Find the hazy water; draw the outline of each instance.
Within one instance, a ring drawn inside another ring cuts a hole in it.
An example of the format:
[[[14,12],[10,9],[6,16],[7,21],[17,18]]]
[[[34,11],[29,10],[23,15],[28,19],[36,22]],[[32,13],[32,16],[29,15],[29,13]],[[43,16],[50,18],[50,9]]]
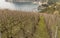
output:
[[[39,6],[38,5],[31,3],[13,3],[5,2],[5,0],[0,0],[0,9],[6,9],[17,10],[28,11],[37,11],[37,9],[35,9]]]

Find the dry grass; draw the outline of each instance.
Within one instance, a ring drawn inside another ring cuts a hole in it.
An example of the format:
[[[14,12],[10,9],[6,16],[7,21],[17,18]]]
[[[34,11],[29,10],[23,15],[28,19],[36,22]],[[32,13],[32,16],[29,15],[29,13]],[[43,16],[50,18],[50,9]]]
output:
[[[58,26],[58,32],[57,30],[58,34],[57,32],[57,38],[60,38],[59,34],[60,36],[60,29],[59,31],[60,27],[60,15],[48,14],[43,13],[45,14],[41,14],[39,15],[44,16],[46,26],[50,36],[50,38],[55,38],[56,27]]]
[[[0,10],[0,29],[2,33],[2,38],[12,38],[10,37],[16,38],[20,38],[18,37],[23,38],[31,38],[35,30],[34,29],[38,23],[38,21],[39,17],[38,19],[39,15],[36,13],[29,12],[31,13],[27,12],[17,11],[3,10]],[[19,36],[20,34],[21,36]],[[22,34],[23,34],[24,35],[22,35]],[[6,36],[5,37],[5,35],[6,35]],[[17,35],[18,35],[18,36],[17,37]]]
[[[2,36],[2,38],[53,38],[55,36],[56,26],[58,25],[59,26],[58,29],[59,27],[58,32],[58,38],[60,38],[59,34],[60,36],[60,27],[59,29],[60,25],[60,16],[51,14],[41,13],[27,12],[18,11],[6,10],[0,10],[0,29]]]

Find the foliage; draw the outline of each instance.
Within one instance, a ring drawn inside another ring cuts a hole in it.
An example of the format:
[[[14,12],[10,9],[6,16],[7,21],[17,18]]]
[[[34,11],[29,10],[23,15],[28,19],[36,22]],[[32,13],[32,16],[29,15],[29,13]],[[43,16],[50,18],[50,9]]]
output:
[[[49,38],[49,36],[46,26],[44,19],[44,16],[40,16],[40,19],[38,24],[37,35],[38,37],[36,38]]]
[[[45,13],[54,14],[55,11],[57,10],[59,13],[60,15],[60,5],[58,4],[54,4],[50,5],[44,9],[41,9],[43,10],[39,12]]]

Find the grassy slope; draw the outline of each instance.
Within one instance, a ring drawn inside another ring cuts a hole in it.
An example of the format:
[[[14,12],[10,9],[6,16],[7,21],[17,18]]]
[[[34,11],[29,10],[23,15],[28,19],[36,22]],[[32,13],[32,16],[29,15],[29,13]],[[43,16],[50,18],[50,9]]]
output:
[[[10,37],[17,38],[51,38],[55,36],[56,25],[60,26],[60,16],[56,15],[48,14],[42,14],[44,13],[40,14],[42,13],[37,14],[39,13],[27,12],[18,11],[4,10],[0,10],[0,30],[2,34],[2,38],[12,38]],[[58,38],[60,38],[60,35],[59,37],[60,33],[60,29],[58,29]]]

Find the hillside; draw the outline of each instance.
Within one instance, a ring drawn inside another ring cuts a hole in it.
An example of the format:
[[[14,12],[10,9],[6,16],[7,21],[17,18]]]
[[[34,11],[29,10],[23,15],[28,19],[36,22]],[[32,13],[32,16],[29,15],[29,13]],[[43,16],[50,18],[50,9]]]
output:
[[[44,13],[40,13],[28,12],[17,11],[7,10],[0,10],[0,26],[1,38],[57,38],[55,37],[60,38],[60,15],[48,14]]]

